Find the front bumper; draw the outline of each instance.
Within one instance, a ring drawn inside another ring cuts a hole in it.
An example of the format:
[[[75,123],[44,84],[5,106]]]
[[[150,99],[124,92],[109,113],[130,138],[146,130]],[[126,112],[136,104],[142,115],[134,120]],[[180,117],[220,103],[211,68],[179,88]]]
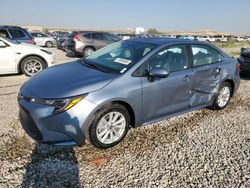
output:
[[[56,115],[53,114],[54,108],[50,106],[31,103],[23,99],[18,100],[19,106],[19,115],[21,124],[23,128],[30,137],[39,142],[44,143],[60,145],[83,145],[85,141],[85,136],[83,131],[85,126],[87,125],[87,121],[88,117],[95,108],[96,106],[95,104],[85,99],[84,99],[67,111]]]
[[[55,54],[53,51],[51,55],[47,55],[46,57],[46,61],[48,66],[49,67],[53,66],[55,62]]]

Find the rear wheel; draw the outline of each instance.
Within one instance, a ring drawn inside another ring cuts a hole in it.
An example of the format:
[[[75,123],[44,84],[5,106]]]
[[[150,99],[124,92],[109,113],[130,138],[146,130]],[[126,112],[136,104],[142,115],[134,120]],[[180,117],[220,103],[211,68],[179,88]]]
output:
[[[41,71],[46,68],[46,64],[45,63],[41,58],[34,56],[29,56],[31,57],[26,57],[26,58],[22,60],[21,65],[21,69],[22,73],[26,74],[25,75],[30,77],[33,76]]]
[[[130,118],[129,114],[127,110],[124,106],[117,104],[108,104],[110,105],[106,105],[102,108],[95,114],[90,122],[87,132],[88,132],[87,137],[87,138],[95,147],[105,149],[112,147],[121,142],[127,133],[130,123]]]
[[[220,110],[225,108],[228,104],[232,95],[232,88],[230,84],[231,83],[225,82],[223,82],[220,87],[218,92],[215,98],[212,106],[210,107],[215,110]]]
[[[91,55],[95,50],[91,47],[87,47],[83,49],[83,53],[82,53],[84,57]]]
[[[45,45],[47,48],[51,48],[53,45],[54,44],[50,41],[47,41],[45,44]]]

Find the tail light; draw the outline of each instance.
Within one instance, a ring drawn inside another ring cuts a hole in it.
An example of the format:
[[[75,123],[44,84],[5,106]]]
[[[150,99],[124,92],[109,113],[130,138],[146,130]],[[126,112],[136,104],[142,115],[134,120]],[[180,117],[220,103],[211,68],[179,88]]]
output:
[[[27,43],[32,44],[34,44],[32,39],[28,39],[27,42]]]
[[[237,69],[240,70],[240,63],[237,63],[236,66]]]
[[[79,41],[80,41],[80,38],[79,33],[76,33],[73,37],[74,40]]]
[[[31,44],[36,45],[36,44],[32,38],[30,39],[29,40],[28,38],[27,43]]]

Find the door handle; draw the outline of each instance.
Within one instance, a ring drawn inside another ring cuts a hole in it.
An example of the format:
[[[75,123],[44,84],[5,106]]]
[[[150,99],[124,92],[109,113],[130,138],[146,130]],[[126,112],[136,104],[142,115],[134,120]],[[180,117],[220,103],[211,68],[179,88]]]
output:
[[[218,67],[214,69],[215,74],[216,73],[220,73],[221,69],[222,68],[218,68]]]
[[[192,76],[190,75],[186,75],[181,79],[184,81],[188,81],[192,79]]]

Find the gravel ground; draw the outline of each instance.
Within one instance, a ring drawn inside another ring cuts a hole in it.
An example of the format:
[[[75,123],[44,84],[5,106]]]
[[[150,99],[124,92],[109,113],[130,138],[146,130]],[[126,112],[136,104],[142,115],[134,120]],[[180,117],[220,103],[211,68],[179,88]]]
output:
[[[242,79],[240,89],[227,108],[221,111],[214,111],[207,109],[196,111],[152,125],[130,130],[124,141],[116,147],[106,150],[99,150],[88,144],[82,147],[59,147],[37,144],[28,137],[22,129],[18,119],[18,111],[16,99],[17,93],[21,85],[28,79],[23,75],[0,77],[0,162],[0,187],[242,187],[250,187],[250,78]],[[62,63],[76,58],[65,57],[63,52],[53,49],[57,54],[57,63]]]

